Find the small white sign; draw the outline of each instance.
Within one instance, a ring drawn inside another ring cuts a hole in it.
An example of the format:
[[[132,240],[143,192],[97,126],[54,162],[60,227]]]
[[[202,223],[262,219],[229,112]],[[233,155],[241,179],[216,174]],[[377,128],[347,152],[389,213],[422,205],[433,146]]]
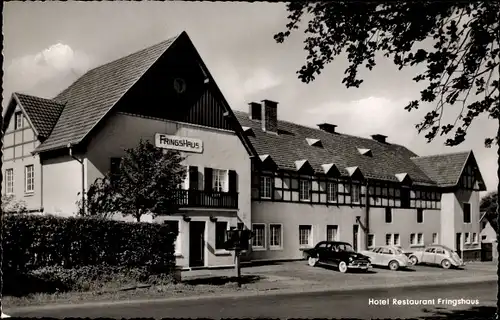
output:
[[[155,143],[156,147],[176,150],[188,152],[199,153],[203,153],[203,141],[198,139],[176,136],[168,135],[157,133],[155,136]]]

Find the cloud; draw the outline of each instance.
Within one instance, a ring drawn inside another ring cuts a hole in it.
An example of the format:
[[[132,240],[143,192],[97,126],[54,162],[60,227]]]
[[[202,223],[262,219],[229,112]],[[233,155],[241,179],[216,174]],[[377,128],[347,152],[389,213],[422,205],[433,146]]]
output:
[[[267,69],[263,68],[259,68],[251,74],[251,76],[246,79],[243,83],[243,88],[246,94],[250,94],[259,92],[273,88],[281,84],[281,79],[276,76]]]
[[[400,99],[394,100],[384,97],[371,96],[366,98],[345,103],[339,103],[334,101],[325,103],[318,107],[309,109],[305,112],[308,116],[308,122],[320,123],[317,121],[328,122],[338,125],[338,130],[343,133],[366,137],[375,134],[383,134],[388,136],[392,141],[400,143],[407,142],[415,135],[415,131],[408,129],[409,125],[418,123],[419,117],[414,112],[410,113],[404,110],[404,107],[410,99]]]
[[[271,71],[264,68],[257,68],[249,72],[239,69],[235,66],[226,63],[216,65],[213,69],[213,75],[218,85],[221,89],[225,97],[232,108],[240,110],[245,110],[246,104],[253,100],[262,100],[268,91],[280,85],[282,82],[281,78],[274,75]]]
[[[37,93],[46,96],[54,95],[77,78],[90,68],[91,64],[91,60],[88,55],[78,51],[73,50],[68,44],[57,43],[37,53],[23,56],[14,59],[9,63],[5,69],[5,77],[6,95],[3,97],[9,97],[12,92],[17,91],[26,92],[34,94]]]

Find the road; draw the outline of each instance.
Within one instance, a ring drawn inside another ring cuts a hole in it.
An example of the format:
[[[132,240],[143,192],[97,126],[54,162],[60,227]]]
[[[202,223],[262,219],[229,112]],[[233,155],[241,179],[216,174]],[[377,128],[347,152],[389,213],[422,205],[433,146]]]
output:
[[[119,318],[149,317],[158,319],[166,317],[171,318],[255,318],[259,317],[274,318],[353,318],[360,319],[383,318],[434,318],[441,312],[455,312],[449,319],[459,318],[459,313],[463,319],[484,318],[488,316],[477,312],[471,313],[463,313],[464,310],[470,310],[479,306],[471,304],[456,307],[440,304],[438,299],[465,299],[478,300],[479,305],[488,312],[493,312],[496,301],[496,282],[487,282],[486,283],[451,285],[437,287],[405,288],[382,289],[351,292],[305,293],[224,298],[204,298],[196,300],[153,302],[138,304],[131,303],[92,307],[87,306],[55,309],[40,309],[36,311],[10,312],[10,316],[21,317],[85,317],[96,318],[100,317]],[[409,306],[393,305],[394,298],[402,302],[406,299],[410,301],[426,299],[435,299],[434,304],[428,305]],[[389,298],[389,305],[369,306],[369,299],[377,300],[381,303]]]

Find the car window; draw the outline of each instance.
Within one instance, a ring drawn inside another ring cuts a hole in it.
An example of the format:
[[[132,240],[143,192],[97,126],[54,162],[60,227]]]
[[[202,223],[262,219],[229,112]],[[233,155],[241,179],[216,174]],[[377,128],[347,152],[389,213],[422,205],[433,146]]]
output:
[[[395,252],[395,254],[399,255],[402,254],[403,254],[403,250],[399,248],[397,248]]]
[[[436,248],[436,253],[439,254],[443,254],[446,252],[442,249],[438,248],[437,250]]]
[[[430,253],[434,253],[435,252],[435,248],[429,248],[425,250],[425,252]]]
[[[389,248],[381,248],[380,253],[383,254],[391,254],[391,252]]]
[[[389,254],[394,255],[394,250],[392,249],[388,249],[389,253]]]
[[[378,253],[380,250],[380,248],[376,247],[378,248],[373,248],[372,251],[376,253]]]
[[[320,243],[315,247],[318,248],[326,248],[327,247],[327,243]]]

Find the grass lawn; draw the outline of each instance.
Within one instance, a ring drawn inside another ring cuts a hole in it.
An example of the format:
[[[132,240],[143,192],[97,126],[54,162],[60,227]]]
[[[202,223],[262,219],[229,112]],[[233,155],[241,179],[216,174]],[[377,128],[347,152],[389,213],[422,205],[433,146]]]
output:
[[[80,303],[100,301],[120,301],[140,299],[157,299],[175,297],[182,297],[202,295],[220,294],[242,291],[267,290],[264,288],[259,289],[258,283],[266,280],[257,276],[242,276],[242,286],[238,287],[235,277],[215,277],[187,280],[177,284],[143,285],[135,283],[125,284],[122,283],[119,288],[116,283],[109,283],[101,284],[99,289],[91,289],[87,291],[79,291],[50,293],[36,293],[21,297],[9,296],[3,296],[2,303],[9,308],[55,304],[63,304]],[[89,288],[97,287],[89,284]]]

